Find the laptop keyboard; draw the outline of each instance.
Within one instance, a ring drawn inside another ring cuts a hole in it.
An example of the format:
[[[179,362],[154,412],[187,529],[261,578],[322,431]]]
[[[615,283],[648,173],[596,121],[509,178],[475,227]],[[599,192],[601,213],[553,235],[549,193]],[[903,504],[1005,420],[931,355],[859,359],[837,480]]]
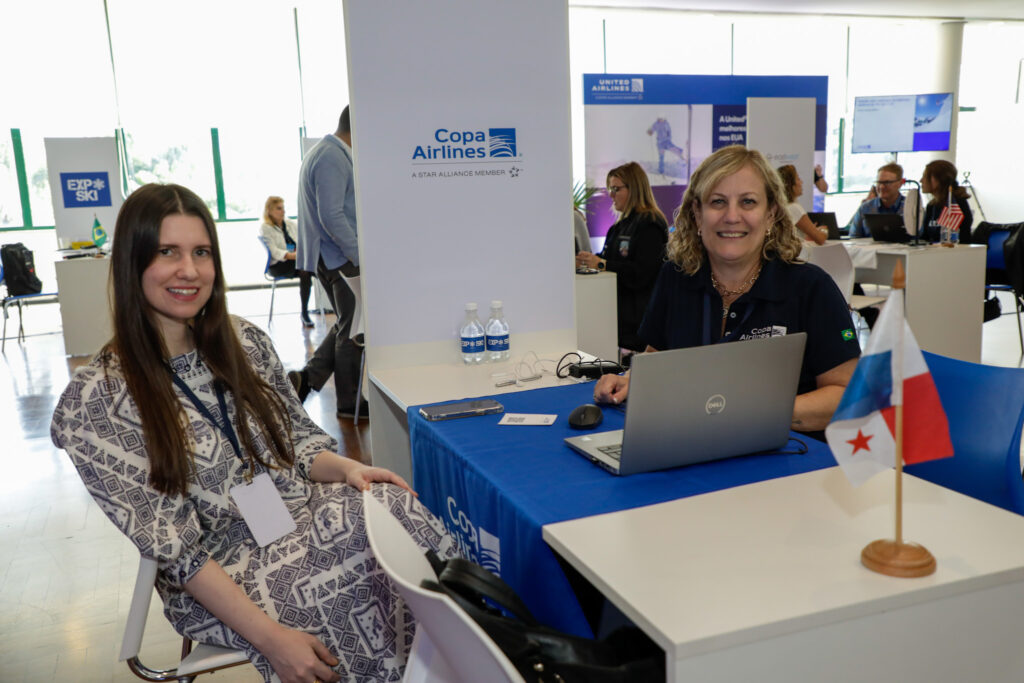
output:
[[[616,444],[607,446],[597,447],[597,450],[618,462],[621,458],[622,443]]]

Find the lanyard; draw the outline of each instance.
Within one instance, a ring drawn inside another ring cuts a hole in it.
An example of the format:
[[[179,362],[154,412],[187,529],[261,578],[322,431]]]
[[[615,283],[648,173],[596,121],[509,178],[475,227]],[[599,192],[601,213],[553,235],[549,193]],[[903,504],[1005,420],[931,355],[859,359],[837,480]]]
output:
[[[217,420],[206,406],[177,374],[168,366],[169,371],[175,384],[190,400],[200,414],[222,432],[230,442],[237,456],[244,461],[241,448],[236,433],[228,417],[225,394],[219,382],[215,381],[214,385],[223,422]],[[249,468],[246,476],[247,480],[251,480],[252,474],[252,465],[251,460],[248,464]]]
[[[711,341],[712,309],[709,292],[705,291],[704,296],[704,314],[702,324],[702,345],[708,345],[714,342]],[[729,342],[734,341],[751,315],[755,305],[752,300],[748,305],[745,306],[745,311],[740,321],[729,334],[717,340],[713,343]]]

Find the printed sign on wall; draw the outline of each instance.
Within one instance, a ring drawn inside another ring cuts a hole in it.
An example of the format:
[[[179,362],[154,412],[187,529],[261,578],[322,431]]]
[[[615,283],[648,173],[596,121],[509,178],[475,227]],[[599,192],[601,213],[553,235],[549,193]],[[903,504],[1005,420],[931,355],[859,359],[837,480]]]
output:
[[[123,202],[119,180],[120,175],[115,138],[44,138],[44,142],[54,215],[56,236],[59,248],[68,248],[74,243],[95,243],[100,246],[112,236],[117,215]],[[100,231],[93,231],[99,225]]]
[[[587,184],[596,187],[605,187],[608,170],[631,161],[639,163],[647,174],[657,203],[666,216],[672,216],[680,202],[691,173],[711,153],[725,146],[747,143],[747,98],[813,98],[815,102],[812,131],[816,163],[824,163],[826,130],[827,76],[725,76],[613,74],[583,74]],[[589,206],[588,225],[590,234],[597,237],[595,250],[616,218],[607,194],[596,194]]]
[[[65,208],[111,206],[109,174],[105,171],[89,172],[60,173],[60,182]]]

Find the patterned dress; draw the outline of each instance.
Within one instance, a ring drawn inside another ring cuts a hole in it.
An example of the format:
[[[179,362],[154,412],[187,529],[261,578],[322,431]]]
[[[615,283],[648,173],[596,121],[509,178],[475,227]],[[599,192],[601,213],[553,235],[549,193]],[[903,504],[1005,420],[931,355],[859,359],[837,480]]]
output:
[[[135,401],[128,393],[116,357],[96,358],[76,371],[53,414],[51,440],[69,454],[87,488],[106,515],[132,540],[142,555],[157,558],[159,569],[156,586],[165,606],[165,614],[178,632],[200,642],[244,649],[267,681],[278,680],[266,659],[243,638],[225,626],[182,589],[210,558],[216,561],[260,608],[281,624],[313,634],[341,661],[336,668],[346,681],[400,681],[414,632],[414,620],[368,547],[360,492],[345,484],[322,484],[309,480],[309,467],[318,452],[337,449],[336,442],[313,423],[298,401],[266,333],[237,317],[234,322],[252,367],[284,397],[292,422],[292,441],[296,456],[295,467],[268,472],[297,525],[295,531],[261,549],[228,493],[231,488],[245,481],[246,464],[236,455],[221,430],[210,424],[176,388],[191,429],[190,437],[196,470],[187,496],[162,494],[150,486],[147,452]],[[440,522],[399,486],[375,484],[372,489],[423,548],[434,549],[444,558],[456,555],[455,544]],[[218,420],[222,420],[211,373],[194,350],[171,360],[171,367]],[[238,432],[239,428],[233,398],[228,391],[227,415]],[[251,426],[257,448],[267,448]]]

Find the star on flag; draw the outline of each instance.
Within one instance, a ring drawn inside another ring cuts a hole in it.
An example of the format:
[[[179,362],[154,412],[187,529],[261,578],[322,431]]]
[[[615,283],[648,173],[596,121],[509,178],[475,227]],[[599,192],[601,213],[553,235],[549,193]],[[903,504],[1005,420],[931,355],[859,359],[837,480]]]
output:
[[[847,442],[853,446],[853,454],[856,454],[860,450],[864,450],[870,452],[869,442],[875,435],[864,435],[861,429],[858,429],[857,436],[853,439],[847,440]]]

